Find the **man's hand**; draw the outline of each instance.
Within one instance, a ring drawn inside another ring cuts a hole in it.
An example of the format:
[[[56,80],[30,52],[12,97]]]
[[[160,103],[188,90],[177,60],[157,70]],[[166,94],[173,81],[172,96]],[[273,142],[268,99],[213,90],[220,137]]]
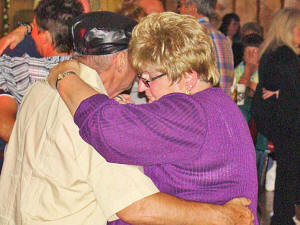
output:
[[[73,59],[74,60],[68,60],[64,61],[53,67],[50,71],[47,79],[49,83],[52,88],[56,89],[56,83],[58,75],[67,71],[71,71],[75,73],[75,74],[79,74],[80,72],[80,68],[79,63],[78,61]]]
[[[130,96],[130,95],[125,94],[121,94],[117,96],[114,98],[114,99],[121,104],[134,104],[133,100],[132,102]]]
[[[219,224],[226,225],[253,225],[254,216],[248,207],[250,205],[251,201],[245,198],[236,198],[226,203],[220,210],[222,214],[226,215],[226,220],[222,223]]]
[[[21,41],[23,41],[27,32],[26,28],[24,26],[20,26],[14,30],[4,37],[0,39],[0,55],[2,55],[4,51],[7,47],[10,47],[10,49],[14,49]]]

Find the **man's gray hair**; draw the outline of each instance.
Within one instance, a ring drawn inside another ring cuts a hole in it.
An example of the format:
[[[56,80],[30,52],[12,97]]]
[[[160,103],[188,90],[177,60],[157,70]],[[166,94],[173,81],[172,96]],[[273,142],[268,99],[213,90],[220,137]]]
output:
[[[197,12],[198,14],[202,14],[208,17],[210,17],[214,11],[216,6],[217,0],[185,0],[185,4],[187,5],[192,3],[193,4],[197,7]]]
[[[121,52],[126,52],[128,55],[128,49],[126,49],[115,53],[104,55],[85,55],[75,52],[73,55],[74,58],[83,58],[87,61],[85,61],[88,65],[90,67],[94,69],[97,68],[97,70],[103,72],[107,70],[112,65],[114,57],[115,57]]]

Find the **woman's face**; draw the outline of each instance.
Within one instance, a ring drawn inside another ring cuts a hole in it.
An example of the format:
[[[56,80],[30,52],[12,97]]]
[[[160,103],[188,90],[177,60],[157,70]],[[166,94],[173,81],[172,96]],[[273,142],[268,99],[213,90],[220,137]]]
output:
[[[296,47],[299,47],[300,43],[300,20],[297,24],[297,25],[293,30],[293,41]]]
[[[167,75],[165,75],[161,76],[164,73],[162,73],[158,71],[155,71],[151,72],[145,72],[141,74],[142,79],[139,79],[139,83],[138,90],[140,92],[145,92],[146,95],[150,103],[156,100],[157,100],[163,96],[171,93],[178,92],[182,92],[179,83],[175,82],[172,85],[171,79],[170,81]],[[158,76],[159,76],[160,77],[152,81],[151,82],[150,80]],[[147,80],[149,81],[147,85],[146,79]]]
[[[233,19],[232,19],[228,27],[227,34],[227,36],[229,36],[233,37],[237,32],[239,28],[240,24],[239,22]]]

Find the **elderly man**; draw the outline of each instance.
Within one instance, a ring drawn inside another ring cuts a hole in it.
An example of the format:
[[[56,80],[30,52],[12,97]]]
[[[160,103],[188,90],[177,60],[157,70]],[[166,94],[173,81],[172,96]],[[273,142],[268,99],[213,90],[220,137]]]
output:
[[[233,83],[234,73],[234,66],[233,55],[230,43],[226,37],[220,32],[215,29],[209,22],[209,18],[213,13],[216,6],[217,0],[180,0],[180,4],[179,11],[182,14],[186,14],[191,15],[198,19],[198,22],[205,26],[209,32],[209,34],[213,41],[216,53],[216,60],[220,75],[220,86],[229,96],[231,93],[231,87]]]
[[[125,165],[107,163],[93,148],[82,140],[67,108],[55,90],[51,89],[47,82],[36,82],[30,89],[23,100],[14,129],[9,142],[0,183],[0,223],[11,224],[104,224],[109,220],[115,220],[117,214],[121,219],[134,224],[251,224],[249,211],[243,207],[250,203],[244,199],[234,200],[222,206],[189,202],[161,193],[160,194],[151,181],[136,167]],[[96,90],[114,97],[130,86],[135,76],[135,72],[129,63],[127,51],[131,30],[136,23],[129,19],[109,12],[97,12],[83,15],[74,21],[73,28],[74,45],[80,62],[80,77]],[[60,76],[60,80],[69,73],[68,71]],[[81,91],[74,89],[76,93]]]

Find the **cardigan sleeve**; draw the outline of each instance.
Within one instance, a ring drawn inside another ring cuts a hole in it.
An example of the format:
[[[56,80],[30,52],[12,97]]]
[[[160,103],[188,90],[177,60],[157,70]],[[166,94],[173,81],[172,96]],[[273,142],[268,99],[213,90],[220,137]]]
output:
[[[109,162],[139,165],[152,165],[156,164],[169,163],[180,160],[191,159],[197,154],[197,156],[205,139],[207,128],[207,123],[203,109],[195,102],[191,96],[176,93],[178,94],[170,94],[150,104],[136,105],[130,104],[122,105],[104,95],[98,94],[91,97],[83,101],[78,108],[74,117],[75,122],[79,127],[81,137],[90,144]]]

